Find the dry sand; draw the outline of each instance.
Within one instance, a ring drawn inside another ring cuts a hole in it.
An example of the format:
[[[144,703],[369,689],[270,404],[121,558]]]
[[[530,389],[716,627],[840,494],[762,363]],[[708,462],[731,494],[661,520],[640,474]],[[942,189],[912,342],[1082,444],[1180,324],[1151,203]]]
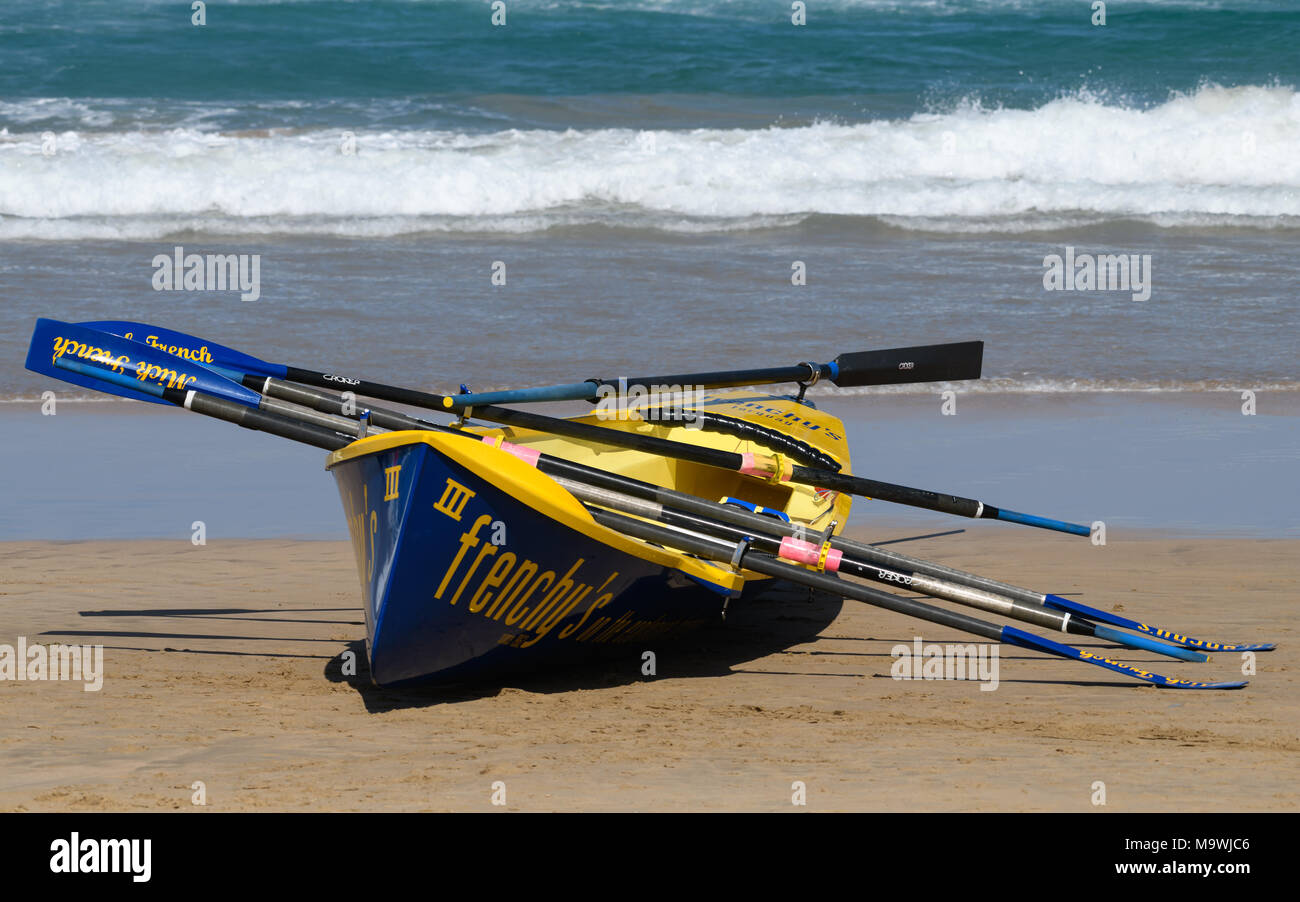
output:
[[[640,649],[575,670],[474,689],[386,692],[340,674],[339,655],[365,638],[351,549],[345,542],[219,541],[203,547],[172,541],[0,544],[0,643],[103,643],[107,678],[98,693],[69,682],[0,682],[0,810],[489,810],[494,781],[505,783],[507,810],[649,810],[1090,811],[1097,781],[1105,782],[1106,810],[1296,810],[1300,801],[1300,699],[1295,628],[1298,540],[1188,539],[1112,531],[1107,547],[993,526],[894,547],[1215,640],[1279,642],[1279,650],[1260,654],[1250,687],[1234,692],[1161,691],[1084,664],[1003,648],[1000,688],[984,693],[974,681],[892,681],[890,649],[917,636],[938,643],[966,641],[960,634],[866,606],[787,590],[732,612],[727,625],[657,649],[658,677],[642,677]],[[1240,676],[1241,656],[1220,654],[1200,665],[1117,651],[1114,656],[1168,674],[1204,680]],[[807,808],[791,805],[793,782],[806,784]],[[207,809],[191,804],[195,780],[205,784]],[[908,534],[876,529],[874,541]]]

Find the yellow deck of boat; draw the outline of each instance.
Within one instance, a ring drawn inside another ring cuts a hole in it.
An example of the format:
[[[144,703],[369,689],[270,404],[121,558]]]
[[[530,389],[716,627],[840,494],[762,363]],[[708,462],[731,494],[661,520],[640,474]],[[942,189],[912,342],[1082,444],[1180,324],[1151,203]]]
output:
[[[847,520],[852,501],[851,496],[791,483],[774,483],[700,464],[632,450],[600,446],[555,435],[511,428],[474,430],[520,444],[554,456],[715,501],[729,496],[778,511],[819,531],[836,522],[836,534]],[[707,393],[700,409],[764,426],[798,440],[837,460],[843,473],[851,473],[848,445],[840,419],[787,397],[751,390],[727,390]],[[773,450],[754,441],[685,425],[653,424],[639,419],[634,406],[627,418],[609,419],[593,414],[572,419],[579,422],[736,453],[769,453]]]

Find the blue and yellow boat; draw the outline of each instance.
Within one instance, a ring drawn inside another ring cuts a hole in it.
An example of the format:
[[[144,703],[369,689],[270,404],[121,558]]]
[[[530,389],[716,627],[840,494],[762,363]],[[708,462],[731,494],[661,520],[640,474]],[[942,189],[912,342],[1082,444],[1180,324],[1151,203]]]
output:
[[[327,468],[335,476],[347,518],[363,590],[370,673],[377,684],[473,680],[539,667],[611,644],[652,642],[719,619],[729,601],[762,576],[640,540],[598,524],[576,497],[533,465],[539,452],[705,498],[724,499],[777,512],[820,533],[834,534],[848,517],[850,495],[773,481],[634,450],[612,448],[545,433],[508,429],[474,429],[471,434],[399,430],[363,438],[329,454]],[[742,427],[723,432],[682,422],[648,422],[635,416],[609,419],[592,414],[573,421],[741,453],[770,454],[800,448],[848,472],[849,454],[841,422],[805,401],[745,389],[702,394],[697,408]]]
[[[1057,641],[837,578],[840,573],[915,591],[1067,634],[1087,636],[1188,661],[1206,661],[1205,651],[1271,651],[1274,643],[1214,644],[1050,595],[839,537],[854,494],[977,519],[995,519],[1083,537],[1088,526],[988,505],[980,501],[851,475],[843,424],[804,401],[804,390],[824,377],[842,387],[978,378],[983,345],[977,342],[841,354],[835,362],[638,380],[597,380],[531,389],[443,396],[264,361],[181,333],[124,321],[73,324],[41,319],[33,333],[26,366],[38,373],[126,397],[162,403],[328,450],[345,509],[363,586],[370,676],[381,685],[491,678],[624,643],[648,644],[717,619],[749,583],[776,577],[991,640],[1091,664],[1159,686],[1199,689],[1240,689],[1245,681],[1207,682],[1175,679]],[[594,414],[566,420],[497,407],[496,402],[584,399],[598,402]],[[355,394],[457,413],[449,427],[378,408],[358,411]],[[798,397],[778,396],[734,387],[798,381]],[[668,408],[643,399],[645,387],[672,394]],[[356,389],[341,396],[304,387]],[[506,427],[471,427],[472,416]],[[371,421],[392,432],[365,435]]]

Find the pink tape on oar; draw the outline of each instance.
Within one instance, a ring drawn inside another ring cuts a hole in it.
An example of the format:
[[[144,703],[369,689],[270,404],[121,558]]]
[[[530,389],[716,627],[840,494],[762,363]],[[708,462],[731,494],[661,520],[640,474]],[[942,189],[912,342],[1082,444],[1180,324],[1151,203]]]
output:
[[[784,559],[812,566],[819,566],[822,550],[821,546],[791,537],[786,537],[781,540],[779,556]],[[830,572],[837,572],[843,555],[839,549],[829,549],[826,554],[824,569]]]
[[[756,464],[755,455],[747,452],[742,454],[743,463],[739,470],[741,474],[745,475],[763,477],[770,475],[770,471],[761,466]]]
[[[508,442],[500,439],[484,436],[482,442],[497,447],[519,458],[529,465],[536,467],[540,456],[540,451]]]

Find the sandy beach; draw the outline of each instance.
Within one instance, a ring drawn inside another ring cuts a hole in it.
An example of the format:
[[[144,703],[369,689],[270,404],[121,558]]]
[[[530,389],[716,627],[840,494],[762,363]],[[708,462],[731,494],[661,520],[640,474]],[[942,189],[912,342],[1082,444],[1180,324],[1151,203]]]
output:
[[[1,642],[103,644],[104,679],[96,693],[75,682],[0,681],[0,810],[435,811],[1293,811],[1300,807],[1300,700],[1295,629],[1297,540],[1180,538],[1148,531],[1113,532],[1105,548],[983,524],[964,533],[908,541],[899,550],[1048,591],[1215,641],[1278,641],[1278,651],[1259,654],[1250,686],[1234,693],[1157,690],[1089,666],[1003,647],[997,691],[982,691],[975,681],[892,681],[890,650],[902,642],[963,642],[961,635],[863,605],[786,589],[733,609],[727,624],[657,648],[657,676],[643,676],[639,647],[576,669],[489,686],[387,692],[369,685],[364,664],[364,632],[350,547],[344,542],[279,540],[31,542],[0,543]],[[1117,651],[1114,656],[1173,676],[1222,680],[1241,676],[1239,654],[1194,664]],[[916,530],[875,528],[858,536],[880,542],[916,535]],[[358,676],[344,676],[341,657],[351,649],[361,658]],[[806,785],[806,809],[791,804],[795,781]],[[506,806],[491,804],[495,782],[504,783]],[[1093,805],[1097,780],[1105,784],[1106,805]],[[196,780],[202,782],[207,806],[193,805]],[[1076,636],[1080,648],[1104,647]]]

